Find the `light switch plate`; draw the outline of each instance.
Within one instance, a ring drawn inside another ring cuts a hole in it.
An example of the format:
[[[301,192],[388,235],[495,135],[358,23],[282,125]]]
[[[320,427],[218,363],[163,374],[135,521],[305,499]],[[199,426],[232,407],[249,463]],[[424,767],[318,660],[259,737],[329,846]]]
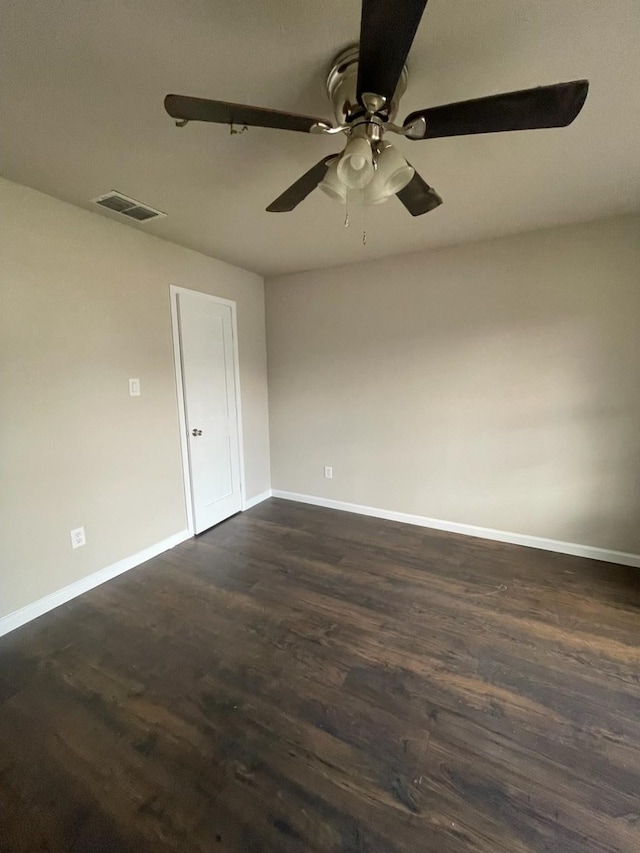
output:
[[[141,396],[141,391],[140,380],[137,378],[129,378],[129,390],[130,396]]]
[[[324,474],[325,478],[330,479],[332,479],[333,475],[333,468],[330,466],[325,466],[324,469]]]

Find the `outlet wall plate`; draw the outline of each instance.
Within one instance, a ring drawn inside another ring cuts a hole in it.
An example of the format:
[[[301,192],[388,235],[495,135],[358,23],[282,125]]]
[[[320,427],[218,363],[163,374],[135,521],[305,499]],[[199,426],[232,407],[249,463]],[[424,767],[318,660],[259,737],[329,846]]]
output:
[[[71,543],[73,549],[75,549],[84,546],[86,543],[86,538],[84,526],[70,531]]]

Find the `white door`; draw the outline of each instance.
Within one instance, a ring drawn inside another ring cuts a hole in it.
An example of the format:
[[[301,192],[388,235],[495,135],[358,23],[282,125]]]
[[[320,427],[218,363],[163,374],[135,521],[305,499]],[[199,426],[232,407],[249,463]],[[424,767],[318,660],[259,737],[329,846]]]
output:
[[[236,402],[235,355],[231,306],[203,295],[191,292],[179,292],[177,296],[180,346],[194,525],[196,534],[241,511],[241,488],[238,419]]]

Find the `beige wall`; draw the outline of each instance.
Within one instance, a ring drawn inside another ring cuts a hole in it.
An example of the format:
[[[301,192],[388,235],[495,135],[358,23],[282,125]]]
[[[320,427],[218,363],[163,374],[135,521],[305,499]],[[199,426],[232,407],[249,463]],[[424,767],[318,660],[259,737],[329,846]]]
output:
[[[640,216],[628,216],[368,263],[268,279],[266,287],[272,470],[273,488],[515,532],[640,554]],[[332,482],[323,478],[323,465],[335,468]]]
[[[258,276],[156,238],[7,181],[0,181],[0,325],[2,422],[0,616],[183,530],[186,525],[170,319],[169,284],[174,284],[236,300],[237,307],[247,495],[251,497],[270,487],[263,280]],[[85,525],[87,546],[71,551],[69,530]],[[128,396],[128,377],[140,377],[142,397]]]

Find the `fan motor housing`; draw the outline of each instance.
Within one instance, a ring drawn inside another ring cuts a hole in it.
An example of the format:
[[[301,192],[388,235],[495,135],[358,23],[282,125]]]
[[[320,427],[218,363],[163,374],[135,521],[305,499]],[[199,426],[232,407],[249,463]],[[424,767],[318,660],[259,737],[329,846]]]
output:
[[[348,47],[335,57],[327,78],[327,93],[332,104],[337,123],[341,125],[350,123],[354,115],[360,114],[364,111],[357,98],[357,85],[359,50],[357,43]],[[379,112],[384,119],[393,122],[396,116],[400,99],[406,90],[408,75],[406,66],[404,66],[391,102],[385,105]]]

